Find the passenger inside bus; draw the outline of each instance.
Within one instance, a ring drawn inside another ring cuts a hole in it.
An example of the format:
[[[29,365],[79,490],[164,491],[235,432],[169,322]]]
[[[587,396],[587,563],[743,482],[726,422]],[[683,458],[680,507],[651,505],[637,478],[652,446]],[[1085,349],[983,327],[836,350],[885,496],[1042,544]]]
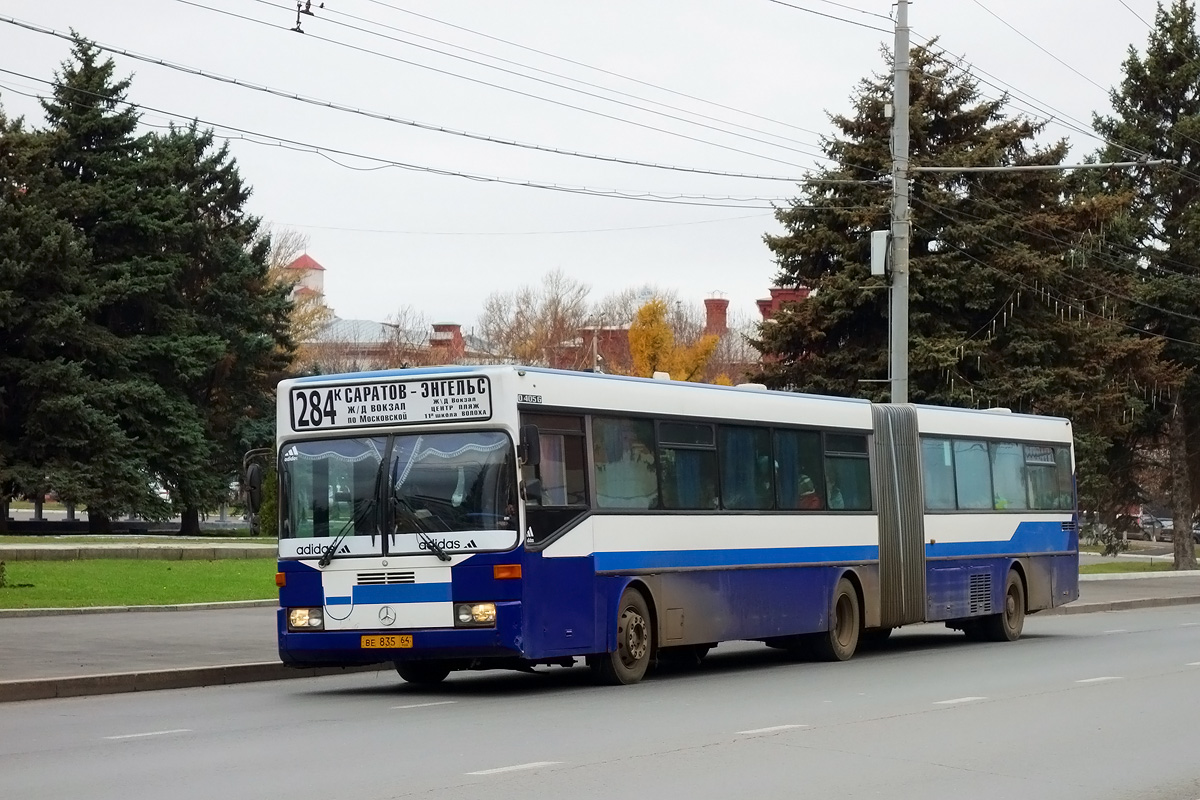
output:
[[[801,473],[797,488],[797,495],[796,508],[801,509],[808,509],[819,510],[824,508],[824,503],[812,480],[808,475]]]

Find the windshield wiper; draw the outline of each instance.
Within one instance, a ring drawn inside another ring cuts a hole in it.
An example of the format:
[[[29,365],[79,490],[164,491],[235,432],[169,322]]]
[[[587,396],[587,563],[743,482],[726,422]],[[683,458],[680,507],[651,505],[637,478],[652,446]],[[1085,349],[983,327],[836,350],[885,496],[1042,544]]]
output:
[[[441,561],[452,561],[451,556],[427,533],[420,516],[403,497],[393,493],[391,498],[394,507],[402,512],[417,534],[423,541],[428,549],[436,555]]]
[[[376,475],[374,492],[370,500],[362,505],[343,526],[333,541],[326,549],[318,562],[318,566],[322,568],[328,566],[336,554],[338,548],[351,530],[355,529],[373,511],[377,508],[383,477],[384,469],[388,460],[382,457]],[[378,533],[379,526],[377,517],[375,527]]]
[[[361,506],[359,510],[345,523],[331,544],[325,549],[321,558],[318,562],[318,566],[325,567],[331,562],[338,548],[352,529],[356,528],[358,524],[366,519],[368,514],[376,508],[377,501],[373,498]]]

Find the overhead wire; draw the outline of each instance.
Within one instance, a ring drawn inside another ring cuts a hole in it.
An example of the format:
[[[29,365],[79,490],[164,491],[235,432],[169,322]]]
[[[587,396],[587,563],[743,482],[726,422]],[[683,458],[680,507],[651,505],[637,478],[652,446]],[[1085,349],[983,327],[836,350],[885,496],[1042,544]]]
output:
[[[599,67],[500,37],[414,11],[380,0],[366,0],[368,3],[425,20],[502,44],[576,66],[580,67],[701,103],[804,132],[815,133],[810,129],[806,128],[690,94],[614,71]]]
[[[317,34],[307,32],[303,34],[307,39],[320,41],[481,85],[615,121],[747,155],[796,167],[801,165],[766,155],[711,141],[566,102],[477,78]],[[825,160],[830,158],[819,151],[801,149],[680,117],[600,95],[452,54],[442,53],[447,56],[520,77],[676,121],[783,150]],[[290,30],[279,24],[207,5],[193,0],[174,0],[181,4],[280,30]],[[335,25],[352,28],[361,32],[387,39],[396,39],[385,34],[331,21]],[[435,50],[424,45],[402,42],[411,46],[427,50]],[[266,0],[255,0],[269,4]]]
[[[568,235],[635,231],[711,224],[752,219],[763,219],[774,215],[758,213],[754,214],[719,218],[647,225],[581,229],[518,231],[432,231],[360,228],[283,222],[278,223],[287,227],[360,233],[392,235],[425,236],[525,236],[548,235]]]
[[[776,203],[786,202],[787,198],[754,196],[750,197],[699,195],[680,193],[632,192],[613,189],[556,184],[486,175],[414,164],[310,143],[294,139],[259,132],[126,100],[119,100],[75,87],[73,91],[176,119],[186,124],[195,123],[238,134],[224,138],[240,139],[255,144],[279,147],[319,155],[342,167],[361,170],[371,170],[390,167],[438,175],[464,178],[472,181],[494,183],[600,197],[711,207],[777,209]],[[52,86],[56,81],[42,79],[12,70],[0,68],[1,73]],[[337,160],[334,156],[353,158],[374,163],[375,167],[366,168],[349,165]],[[769,201],[772,205],[745,205],[748,203]],[[37,99],[41,96],[17,92]],[[846,210],[859,208],[847,206]]]
[[[1040,44],[994,12],[979,0],[971,0],[974,4],[1038,49],[1081,78],[1107,93],[1108,89],[1067,62]]]
[[[831,14],[822,12],[782,0],[767,0],[769,2],[788,7],[803,12],[851,25],[889,34],[894,31],[864,23],[851,20]]]
[[[439,39],[385,23],[333,9],[322,9],[322,18],[326,19],[331,14],[400,33],[511,65],[621,96],[641,101],[686,114],[794,143],[808,145],[812,143],[767,131],[666,103],[552,71]],[[268,0],[253,0],[261,4],[277,8],[286,8]],[[821,133],[812,129],[788,126],[819,137]],[[404,40],[387,37],[392,40],[413,46],[418,46]],[[346,26],[354,30],[364,30],[355,26]],[[434,49],[436,53],[453,56]]]
[[[92,43],[100,50],[198,77],[319,107],[428,131],[456,136],[489,143],[573,157],[640,167],[736,178],[793,182],[803,182],[804,177],[742,173],[645,162],[633,159],[574,151],[467,131],[395,116],[296,93],[220,74],[97,42]],[[6,22],[36,32],[69,40],[69,36],[57,31],[10,18],[0,18],[0,22]]]

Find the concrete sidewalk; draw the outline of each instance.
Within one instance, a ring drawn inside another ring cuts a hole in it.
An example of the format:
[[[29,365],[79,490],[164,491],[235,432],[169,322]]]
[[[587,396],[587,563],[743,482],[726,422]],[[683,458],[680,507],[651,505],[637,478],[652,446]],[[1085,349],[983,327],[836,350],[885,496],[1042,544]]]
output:
[[[0,611],[0,702],[238,683],[341,673],[342,669],[302,670],[286,668],[279,662],[276,647],[276,605],[274,601],[149,608],[91,609],[56,609]],[[1081,577],[1079,600],[1048,614],[1072,614],[1200,603],[1200,573],[1140,573]],[[385,669],[375,666],[354,671]]]

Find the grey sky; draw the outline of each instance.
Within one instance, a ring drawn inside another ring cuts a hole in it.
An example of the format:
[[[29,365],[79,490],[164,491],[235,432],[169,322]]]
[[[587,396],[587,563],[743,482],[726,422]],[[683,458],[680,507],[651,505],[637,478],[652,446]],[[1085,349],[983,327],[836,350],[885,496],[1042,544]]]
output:
[[[826,112],[848,112],[850,94],[858,80],[885,67],[879,49],[892,35],[860,26],[891,29],[887,0],[788,0],[838,21],[764,0],[617,0],[589,4],[559,0],[330,0],[294,34],[295,5],[284,0],[49,0],[8,0],[0,15],[64,32],[69,28],[108,46],[370,112],[559,149],[708,170],[790,177],[817,165],[815,132],[830,133]],[[254,190],[251,209],[275,225],[299,228],[311,238],[309,253],[326,267],[326,299],[340,317],[382,319],[407,304],[431,320],[474,325],[486,294],[537,280],[555,267],[592,286],[594,299],[646,281],[673,288],[694,304],[720,291],[737,314],[755,315],[754,299],[767,295],[776,268],[760,236],[778,230],[765,201],[694,200],[737,207],[706,207],[590,196],[399,169],[329,152],[351,170],[318,155],[283,148],[235,140],[231,147]],[[443,170],[548,184],[670,196],[787,198],[795,184],[650,169],[508,147],[316,107],[118,56],[120,74],[135,73],[128,100],[169,113],[143,112],[148,125],[196,116],[225,136],[238,136],[224,126],[337,150]],[[922,0],[909,7],[912,28],[1014,89],[1037,100],[1044,111],[1086,123],[1106,102],[1130,44],[1143,48],[1154,10],[1151,0]],[[62,39],[0,23],[0,100],[8,114],[42,122],[36,101],[17,92],[46,92],[46,86],[10,73],[49,79],[70,48]],[[735,133],[724,133],[420,49],[398,38]],[[641,85],[398,11],[413,12],[646,82]],[[1070,137],[1075,159],[1096,148],[1098,141],[1056,124],[1048,135]],[[421,35],[527,65],[504,64],[413,35]],[[1066,67],[990,15],[985,6],[1075,70]],[[657,86],[765,117],[770,121],[661,91]],[[718,119],[706,119],[651,104],[647,99]],[[671,136],[624,120],[693,137]],[[457,76],[518,90],[522,95]]]

